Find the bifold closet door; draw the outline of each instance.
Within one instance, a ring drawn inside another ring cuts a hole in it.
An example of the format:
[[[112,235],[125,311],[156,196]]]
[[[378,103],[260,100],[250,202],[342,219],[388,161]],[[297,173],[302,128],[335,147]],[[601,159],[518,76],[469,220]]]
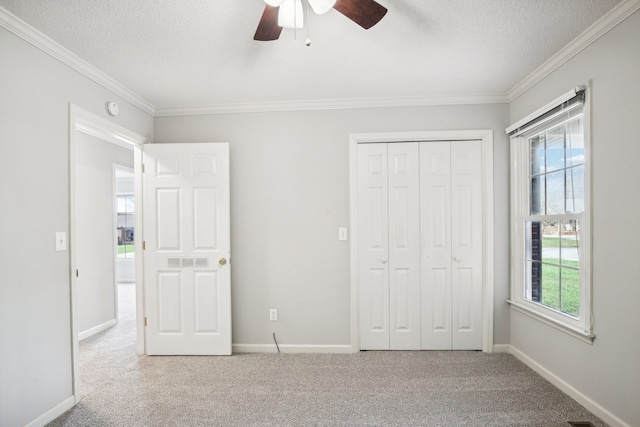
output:
[[[418,143],[395,143],[391,144],[359,144],[358,149],[358,230],[360,317],[360,347],[364,350],[399,350],[420,349],[420,301],[419,162]]]
[[[482,149],[479,141],[455,141],[451,142],[420,142],[421,236],[421,249],[422,253],[421,302],[422,309],[421,330],[422,349],[436,350],[440,349],[477,350],[482,348]]]

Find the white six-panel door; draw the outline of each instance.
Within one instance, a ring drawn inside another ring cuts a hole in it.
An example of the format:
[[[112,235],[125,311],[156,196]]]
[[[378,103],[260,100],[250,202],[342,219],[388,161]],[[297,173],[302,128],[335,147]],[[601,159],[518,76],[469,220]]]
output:
[[[421,220],[421,307],[422,311],[421,340],[423,349],[442,350],[452,348],[452,303],[451,278],[452,274],[451,229],[451,163],[450,142],[430,142],[420,144],[421,181],[421,206],[420,210]]]
[[[476,350],[482,348],[482,242],[483,237],[482,226],[483,221],[482,212],[482,151],[479,141],[453,141],[451,145],[451,212],[452,224],[451,231],[452,277],[451,291],[452,329],[452,348],[463,350]]]
[[[390,144],[363,144],[358,147],[359,175],[358,193],[360,210],[359,223],[359,268],[361,304],[360,308],[361,348],[374,350],[403,349],[420,349],[420,321],[419,196],[419,172],[418,145],[413,143]]]
[[[362,349],[389,350],[389,263],[388,234],[389,226],[388,203],[387,144],[360,144],[358,148],[358,201],[359,211],[358,224],[359,284],[360,306],[359,314],[360,332],[360,344]]]
[[[480,141],[454,141],[450,142],[420,142],[421,185],[421,218],[422,284],[421,288],[422,314],[422,349],[444,349],[475,350],[482,348],[482,153]]]
[[[358,251],[360,308],[360,349],[482,349],[482,150],[480,141],[358,144]]]
[[[420,261],[419,210],[420,197],[419,192],[419,166],[418,145],[414,143],[396,143],[388,145],[389,229],[388,237],[389,259],[389,321],[390,325],[389,348],[393,350],[420,350]]]
[[[146,339],[146,353],[152,355],[231,355],[230,240],[229,179],[229,148],[227,143],[198,143],[194,144],[151,144],[143,146],[143,208],[144,222],[143,237],[146,246],[144,256]]]

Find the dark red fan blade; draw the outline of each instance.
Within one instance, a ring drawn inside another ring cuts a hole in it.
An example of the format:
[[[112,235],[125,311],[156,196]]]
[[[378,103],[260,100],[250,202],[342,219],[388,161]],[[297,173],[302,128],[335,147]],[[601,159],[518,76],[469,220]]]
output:
[[[270,41],[278,39],[282,31],[282,27],[278,26],[278,14],[279,8],[266,5],[262,16],[254,36],[254,40],[263,41]]]
[[[337,0],[333,8],[365,29],[369,29],[380,21],[387,12],[387,9],[373,0]]]

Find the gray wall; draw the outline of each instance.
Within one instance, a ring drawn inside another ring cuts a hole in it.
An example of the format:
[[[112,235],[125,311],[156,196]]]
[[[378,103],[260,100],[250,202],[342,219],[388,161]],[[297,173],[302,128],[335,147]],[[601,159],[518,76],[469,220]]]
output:
[[[513,102],[510,109],[512,121],[516,121],[577,85],[593,79],[592,114],[592,198],[593,202],[592,219],[593,310],[596,338],[593,345],[586,344],[517,312],[511,312],[511,344],[541,365],[629,425],[636,425],[640,419],[640,297],[640,261],[638,214],[640,203],[637,186],[640,182],[640,70],[640,11],[636,13]]]
[[[82,333],[116,319],[115,281],[114,202],[114,180],[113,163],[133,167],[133,151],[82,133],[76,132],[76,253],[76,264],[80,274],[77,281],[77,304],[76,308],[78,333]]]
[[[71,361],[69,251],[55,252],[55,231],[69,231],[69,162],[69,102],[107,118],[104,105],[109,99],[119,103],[121,112],[115,123],[150,138],[154,129],[151,117],[23,40],[0,28],[0,152],[0,192],[2,196],[0,262],[0,426],[24,425],[72,395]]]
[[[231,151],[232,277],[233,344],[272,344],[272,331],[277,333],[279,343],[295,345],[350,345],[349,242],[337,241],[337,227],[349,225],[349,133],[436,130],[493,129],[495,141],[494,158],[496,243],[495,266],[496,287],[495,343],[507,345],[509,337],[508,307],[505,302],[508,296],[508,146],[504,129],[508,124],[508,105],[483,105],[300,112],[258,113],[155,118],[155,142],[229,142]],[[276,324],[268,321],[269,308],[278,308],[279,320]]]

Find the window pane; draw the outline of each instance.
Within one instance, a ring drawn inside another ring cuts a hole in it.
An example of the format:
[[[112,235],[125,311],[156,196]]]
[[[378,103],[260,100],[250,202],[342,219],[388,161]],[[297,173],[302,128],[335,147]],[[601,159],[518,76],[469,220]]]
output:
[[[560,240],[561,251],[560,256],[562,265],[577,268],[579,267],[579,232],[578,234],[579,223],[576,219],[562,222],[562,232]]]
[[[128,213],[134,213],[135,211],[135,207],[134,200],[133,196],[129,196],[125,198],[126,202],[126,208]]]
[[[580,116],[567,123],[566,151],[567,167],[584,164],[584,140],[583,133],[582,116]]]
[[[542,264],[542,290],[541,301],[543,305],[559,310],[560,308],[560,267],[547,264]]]
[[[545,171],[548,172],[560,169],[565,168],[565,125],[563,124],[546,131],[546,149],[545,156],[546,160]]]
[[[565,170],[551,173],[547,175],[546,182],[546,198],[547,205],[546,214],[560,214],[565,213]]]
[[[542,261],[552,263],[559,264],[560,243],[559,230],[559,221],[544,221],[542,227]]]
[[[580,280],[579,275],[579,270],[568,268],[562,268],[561,273],[561,311],[574,317],[579,317],[580,292],[580,288],[579,284]]]
[[[118,251],[118,256],[121,258],[134,258],[134,243],[135,203],[133,195],[121,195],[117,197],[117,229]]]
[[[566,172],[566,211],[569,212],[579,213],[584,211],[584,166],[578,166],[568,169]]]
[[[530,210],[532,215],[545,213],[545,175],[535,177],[531,178],[530,205]]]
[[[545,172],[545,167],[544,136],[538,136],[530,139],[530,148],[531,170],[531,175],[537,175]]]

